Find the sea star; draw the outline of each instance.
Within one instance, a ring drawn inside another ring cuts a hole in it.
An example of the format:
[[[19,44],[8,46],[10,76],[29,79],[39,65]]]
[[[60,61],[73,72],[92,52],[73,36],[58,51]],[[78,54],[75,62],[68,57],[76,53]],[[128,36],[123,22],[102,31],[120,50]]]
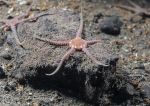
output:
[[[128,10],[135,13],[135,15],[133,16],[139,15],[143,17],[150,17],[150,12],[136,4],[130,0],[126,0],[134,7],[122,5],[120,4],[115,6],[117,7]]]
[[[10,19],[2,19],[1,18],[0,23],[4,23],[3,24],[0,28],[1,29],[5,29],[6,30],[11,29],[13,33],[13,35],[18,45],[19,44],[21,47],[23,43],[24,42],[20,42],[19,37],[18,39],[16,28],[18,24],[31,20],[34,20],[38,18],[39,17],[46,15],[51,15],[49,13],[45,13],[39,14],[33,17],[29,17],[29,13],[32,7],[35,3],[36,0],[33,0],[33,2],[29,8],[28,9],[26,13],[15,17]]]
[[[88,51],[87,46],[90,45],[100,42],[102,40],[85,40],[81,38],[81,36],[83,28],[83,16],[81,11],[80,22],[80,23],[78,31],[77,30],[76,34],[75,38],[74,38],[70,40],[62,41],[50,40],[45,38],[35,37],[37,39],[43,41],[45,41],[52,45],[60,46],[64,46],[68,45],[70,48],[64,55],[61,60],[56,69],[52,73],[48,74],[45,75],[53,75],[57,73],[61,67],[64,61],[69,58],[69,56],[75,52],[76,51],[81,51],[85,52],[88,57],[94,62],[99,65],[105,66],[109,66],[105,64],[104,64],[99,61]]]

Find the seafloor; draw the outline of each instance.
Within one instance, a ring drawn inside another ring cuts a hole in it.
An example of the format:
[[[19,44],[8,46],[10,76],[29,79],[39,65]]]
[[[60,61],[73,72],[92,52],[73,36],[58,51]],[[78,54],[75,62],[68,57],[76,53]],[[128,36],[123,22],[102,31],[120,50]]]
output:
[[[88,46],[88,49],[92,55],[102,63],[110,65],[105,67],[96,64],[90,60],[84,52],[76,52],[65,61],[59,72],[52,76],[48,76],[45,74],[53,72],[56,68],[60,60],[69,48],[68,46],[59,46],[51,45],[47,42],[41,41],[34,37],[38,37],[57,40],[68,40],[74,38],[80,23],[80,11],[81,5],[80,0],[36,0],[36,2],[32,7],[30,14],[30,17],[40,13],[52,13],[51,15],[47,15],[40,17],[35,20],[25,22],[17,25],[17,34],[19,38],[24,43],[21,47],[17,44],[15,39],[11,30],[0,29],[0,106],[94,106],[106,106],[104,105],[113,106],[145,106],[150,104],[150,12],[148,16],[141,16],[141,14],[135,15],[133,12],[116,7],[120,4],[133,7],[127,0],[83,0],[82,7],[83,5],[83,13],[84,27],[82,37],[87,40],[96,39],[101,39],[101,42]],[[0,0],[0,20],[9,18],[10,19],[20,14],[25,12],[32,3],[32,0]],[[131,0],[147,11],[150,10],[150,4],[149,0]]]

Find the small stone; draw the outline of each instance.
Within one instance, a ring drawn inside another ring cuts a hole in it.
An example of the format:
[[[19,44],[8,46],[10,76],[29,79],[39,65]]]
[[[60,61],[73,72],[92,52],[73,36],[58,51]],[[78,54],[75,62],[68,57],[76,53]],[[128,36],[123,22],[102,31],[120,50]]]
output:
[[[5,73],[2,67],[0,67],[0,78],[3,78],[5,75]]]
[[[0,33],[0,47],[3,46],[4,42],[5,44],[6,37],[7,36],[5,36]]]
[[[13,71],[11,74],[11,76],[18,80],[23,80],[24,78],[24,76],[23,71],[25,70],[20,71],[22,70],[18,69],[16,69],[16,71]]]
[[[141,86],[141,93],[144,98],[149,98],[150,100],[150,84],[145,84]]]
[[[39,106],[49,106],[50,104],[49,103],[44,101],[40,101]]]
[[[14,11],[14,7],[13,7],[9,9],[7,13],[9,14]]]
[[[13,57],[9,54],[4,54],[2,57],[7,60],[11,60],[12,58]]]
[[[39,103],[35,102],[33,102],[31,106],[40,106]]]
[[[102,13],[99,13],[95,15],[93,21],[93,22],[98,23],[98,20],[103,16]]]
[[[135,69],[145,69],[145,68],[144,64],[140,63],[136,63],[138,64],[134,64],[133,67]]]
[[[16,89],[16,91],[20,92],[23,91],[24,88],[23,85],[17,84]]]
[[[0,53],[0,57],[2,57],[7,60],[11,60],[12,58],[11,53],[11,49],[7,47]]]
[[[29,96],[32,96],[33,95],[32,92],[29,92]]]
[[[17,0],[17,2],[21,5],[27,4],[27,0]]]
[[[118,16],[110,16],[112,17],[108,17],[103,20],[100,24],[100,28],[102,32],[110,35],[119,35],[121,30],[121,27],[123,23],[119,18]]]
[[[126,92],[130,95],[134,95],[135,94],[135,90],[133,86],[131,84],[127,84],[126,88]]]
[[[10,82],[10,83],[6,85],[4,89],[6,89],[4,90],[10,92],[11,91],[15,91],[16,85],[16,83],[12,82]]]

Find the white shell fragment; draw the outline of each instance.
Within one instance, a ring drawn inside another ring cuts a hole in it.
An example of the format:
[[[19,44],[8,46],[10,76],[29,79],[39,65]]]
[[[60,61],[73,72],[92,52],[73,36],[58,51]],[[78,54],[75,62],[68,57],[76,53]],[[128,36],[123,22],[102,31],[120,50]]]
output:
[[[27,4],[27,0],[17,0],[17,2],[20,6],[21,5]]]

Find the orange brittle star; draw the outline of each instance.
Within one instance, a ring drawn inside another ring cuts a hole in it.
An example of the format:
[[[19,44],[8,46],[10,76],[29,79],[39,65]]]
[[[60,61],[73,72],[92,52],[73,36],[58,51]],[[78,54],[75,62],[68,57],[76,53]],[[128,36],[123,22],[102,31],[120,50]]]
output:
[[[135,15],[139,15],[143,17],[150,17],[150,12],[136,4],[130,0],[126,0],[134,7],[131,7],[123,5],[118,4],[120,5],[116,5],[117,7],[131,11],[135,13]]]
[[[30,20],[34,20],[38,18],[39,17],[46,15],[51,15],[48,13],[39,14],[33,17],[29,18],[26,17],[29,17],[29,13],[32,7],[32,6],[35,2],[35,0],[33,0],[33,3],[32,4],[27,11],[28,12],[19,16],[17,16],[11,19],[4,19],[0,20],[0,24],[1,23],[5,24],[1,26],[0,29],[7,29],[5,30],[10,29],[11,29],[13,33],[13,35],[17,43],[17,44],[22,45],[23,43],[24,42],[20,42],[19,37],[18,39],[16,28],[19,23],[22,23]]]
[[[56,69],[56,70],[49,74],[45,74],[48,75],[53,75],[57,73],[61,67],[64,61],[69,58],[69,56],[75,52],[76,51],[81,51],[85,52],[88,57],[94,62],[99,65],[105,66],[109,66],[105,64],[104,64],[99,61],[88,51],[87,46],[90,45],[100,42],[100,40],[85,40],[81,38],[81,36],[83,28],[83,18],[82,13],[81,11],[80,24],[80,25],[78,30],[74,39],[63,41],[56,41],[43,38],[38,37],[34,37],[37,39],[43,41],[45,41],[52,45],[63,46],[64,46],[68,45],[71,49],[68,50],[62,58]]]

